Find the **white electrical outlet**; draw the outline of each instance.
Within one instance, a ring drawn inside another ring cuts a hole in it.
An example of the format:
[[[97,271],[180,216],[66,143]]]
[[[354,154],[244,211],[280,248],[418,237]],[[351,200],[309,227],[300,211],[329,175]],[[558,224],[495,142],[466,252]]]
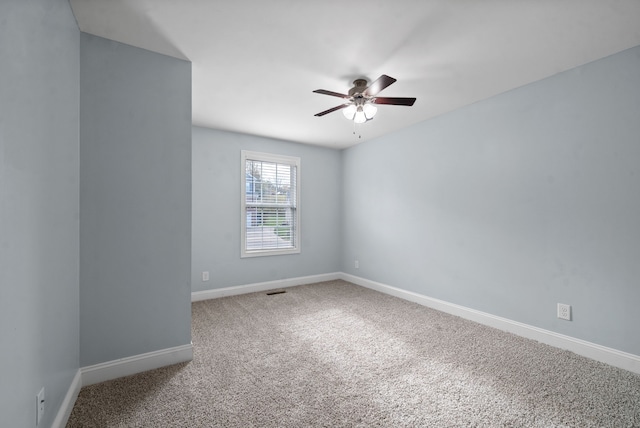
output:
[[[43,386],[36,397],[37,404],[36,411],[36,425],[37,427],[40,423],[42,419],[45,409],[45,390]]]
[[[355,269],[359,269],[359,261],[357,260],[355,260],[354,265]]]
[[[562,319],[570,321],[571,319],[571,306],[567,304],[558,303],[557,306],[557,318]]]
[[[202,274],[202,281],[209,281],[210,277],[209,276],[209,272],[207,271],[203,271]]]

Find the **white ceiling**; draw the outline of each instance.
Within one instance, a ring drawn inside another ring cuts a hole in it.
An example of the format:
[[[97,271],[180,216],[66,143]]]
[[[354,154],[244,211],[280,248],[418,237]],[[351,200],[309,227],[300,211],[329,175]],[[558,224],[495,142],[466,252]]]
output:
[[[81,31],[191,61],[193,76],[193,124],[201,126],[337,148],[347,147],[640,44],[640,0],[349,0],[303,1],[299,0],[70,0]],[[314,88],[346,93],[355,78],[364,77],[371,82],[382,74],[399,79],[379,96],[417,98],[414,107],[379,105],[377,118],[357,127],[362,139],[353,135],[353,125],[339,111],[317,118],[314,114],[343,103],[340,98],[311,93]]]

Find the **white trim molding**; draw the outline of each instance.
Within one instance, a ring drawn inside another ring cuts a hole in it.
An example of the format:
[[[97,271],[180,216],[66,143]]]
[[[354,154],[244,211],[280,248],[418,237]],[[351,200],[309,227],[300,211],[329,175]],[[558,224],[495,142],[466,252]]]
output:
[[[154,369],[178,363],[191,361],[193,358],[193,348],[192,344],[188,344],[119,359],[81,368],[82,387],[118,378],[135,374]]]
[[[191,292],[191,301],[193,302],[224,297],[251,293],[256,292],[261,292],[270,290],[314,283],[319,282],[341,279],[343,274],[339,272],[284,279],[258,283],[250,284],[200,291]]]
[[[82,385],[82,379],[81,370],[78,369],[74,377],[51,426],[53,428],[63,428],[65,427],[70,416],[79,393]]]
[[[640,356],[628,353],[543,329],[469,308],[401,289],[345,273],[340,273],[340,279],[368,288],[434,309],[505,331],[552,346],[570,351],[585,357],[636,373],[640,374]]]

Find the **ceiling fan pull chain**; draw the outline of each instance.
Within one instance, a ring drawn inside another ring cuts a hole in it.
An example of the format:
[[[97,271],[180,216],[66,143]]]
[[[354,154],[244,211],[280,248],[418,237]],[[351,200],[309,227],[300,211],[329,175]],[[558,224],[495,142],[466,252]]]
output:
[[[355,137],[356,133],[356,126],[359,125],[355,122],[353,122],[353,134]],[[360,139],[362,138],[361,134],[358,133],[358,138]]]

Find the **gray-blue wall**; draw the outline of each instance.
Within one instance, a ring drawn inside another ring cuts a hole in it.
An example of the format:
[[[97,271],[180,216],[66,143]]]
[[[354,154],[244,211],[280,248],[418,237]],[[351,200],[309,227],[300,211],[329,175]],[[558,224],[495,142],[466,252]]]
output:
[[[197,291],[304,276],[337,272],[340,267],[341,222],[340,218],[341,166],[341,152],[337,150],[197,127],[193,127],[193,206],[192,289]],[[241,231],[240,195],[241,165],[241,149],[301,157],[301,200],[300,204],[301,224],[301,254],[246,258],[240,259]],[[202,271],[210,271],[210,281],[202,282]]]
[[[80,365],[85,366],[190,343],[191,155],[191,63],[82,33],[80,39],[80,111]]]
[[[78,321],[79,317],[78,299],[79,185],[78,145],[79,113],[79,32],[67,0],[3,0],[0,4],[0,425],[4,427],[35,427],[35,396],[43,385],[46,395],[46,410],[40,426],[50,426],[79,367]]]
[[[631,353],[640,356],[640,284],[640,51],[640,46],[554,76],[349,149],[344,152],[343,249],[342,270],[372,280]],[[556,319],[556,302],[573,305],[573,322]],[[358,257],[361,269],[354,269],[354,259]]]

